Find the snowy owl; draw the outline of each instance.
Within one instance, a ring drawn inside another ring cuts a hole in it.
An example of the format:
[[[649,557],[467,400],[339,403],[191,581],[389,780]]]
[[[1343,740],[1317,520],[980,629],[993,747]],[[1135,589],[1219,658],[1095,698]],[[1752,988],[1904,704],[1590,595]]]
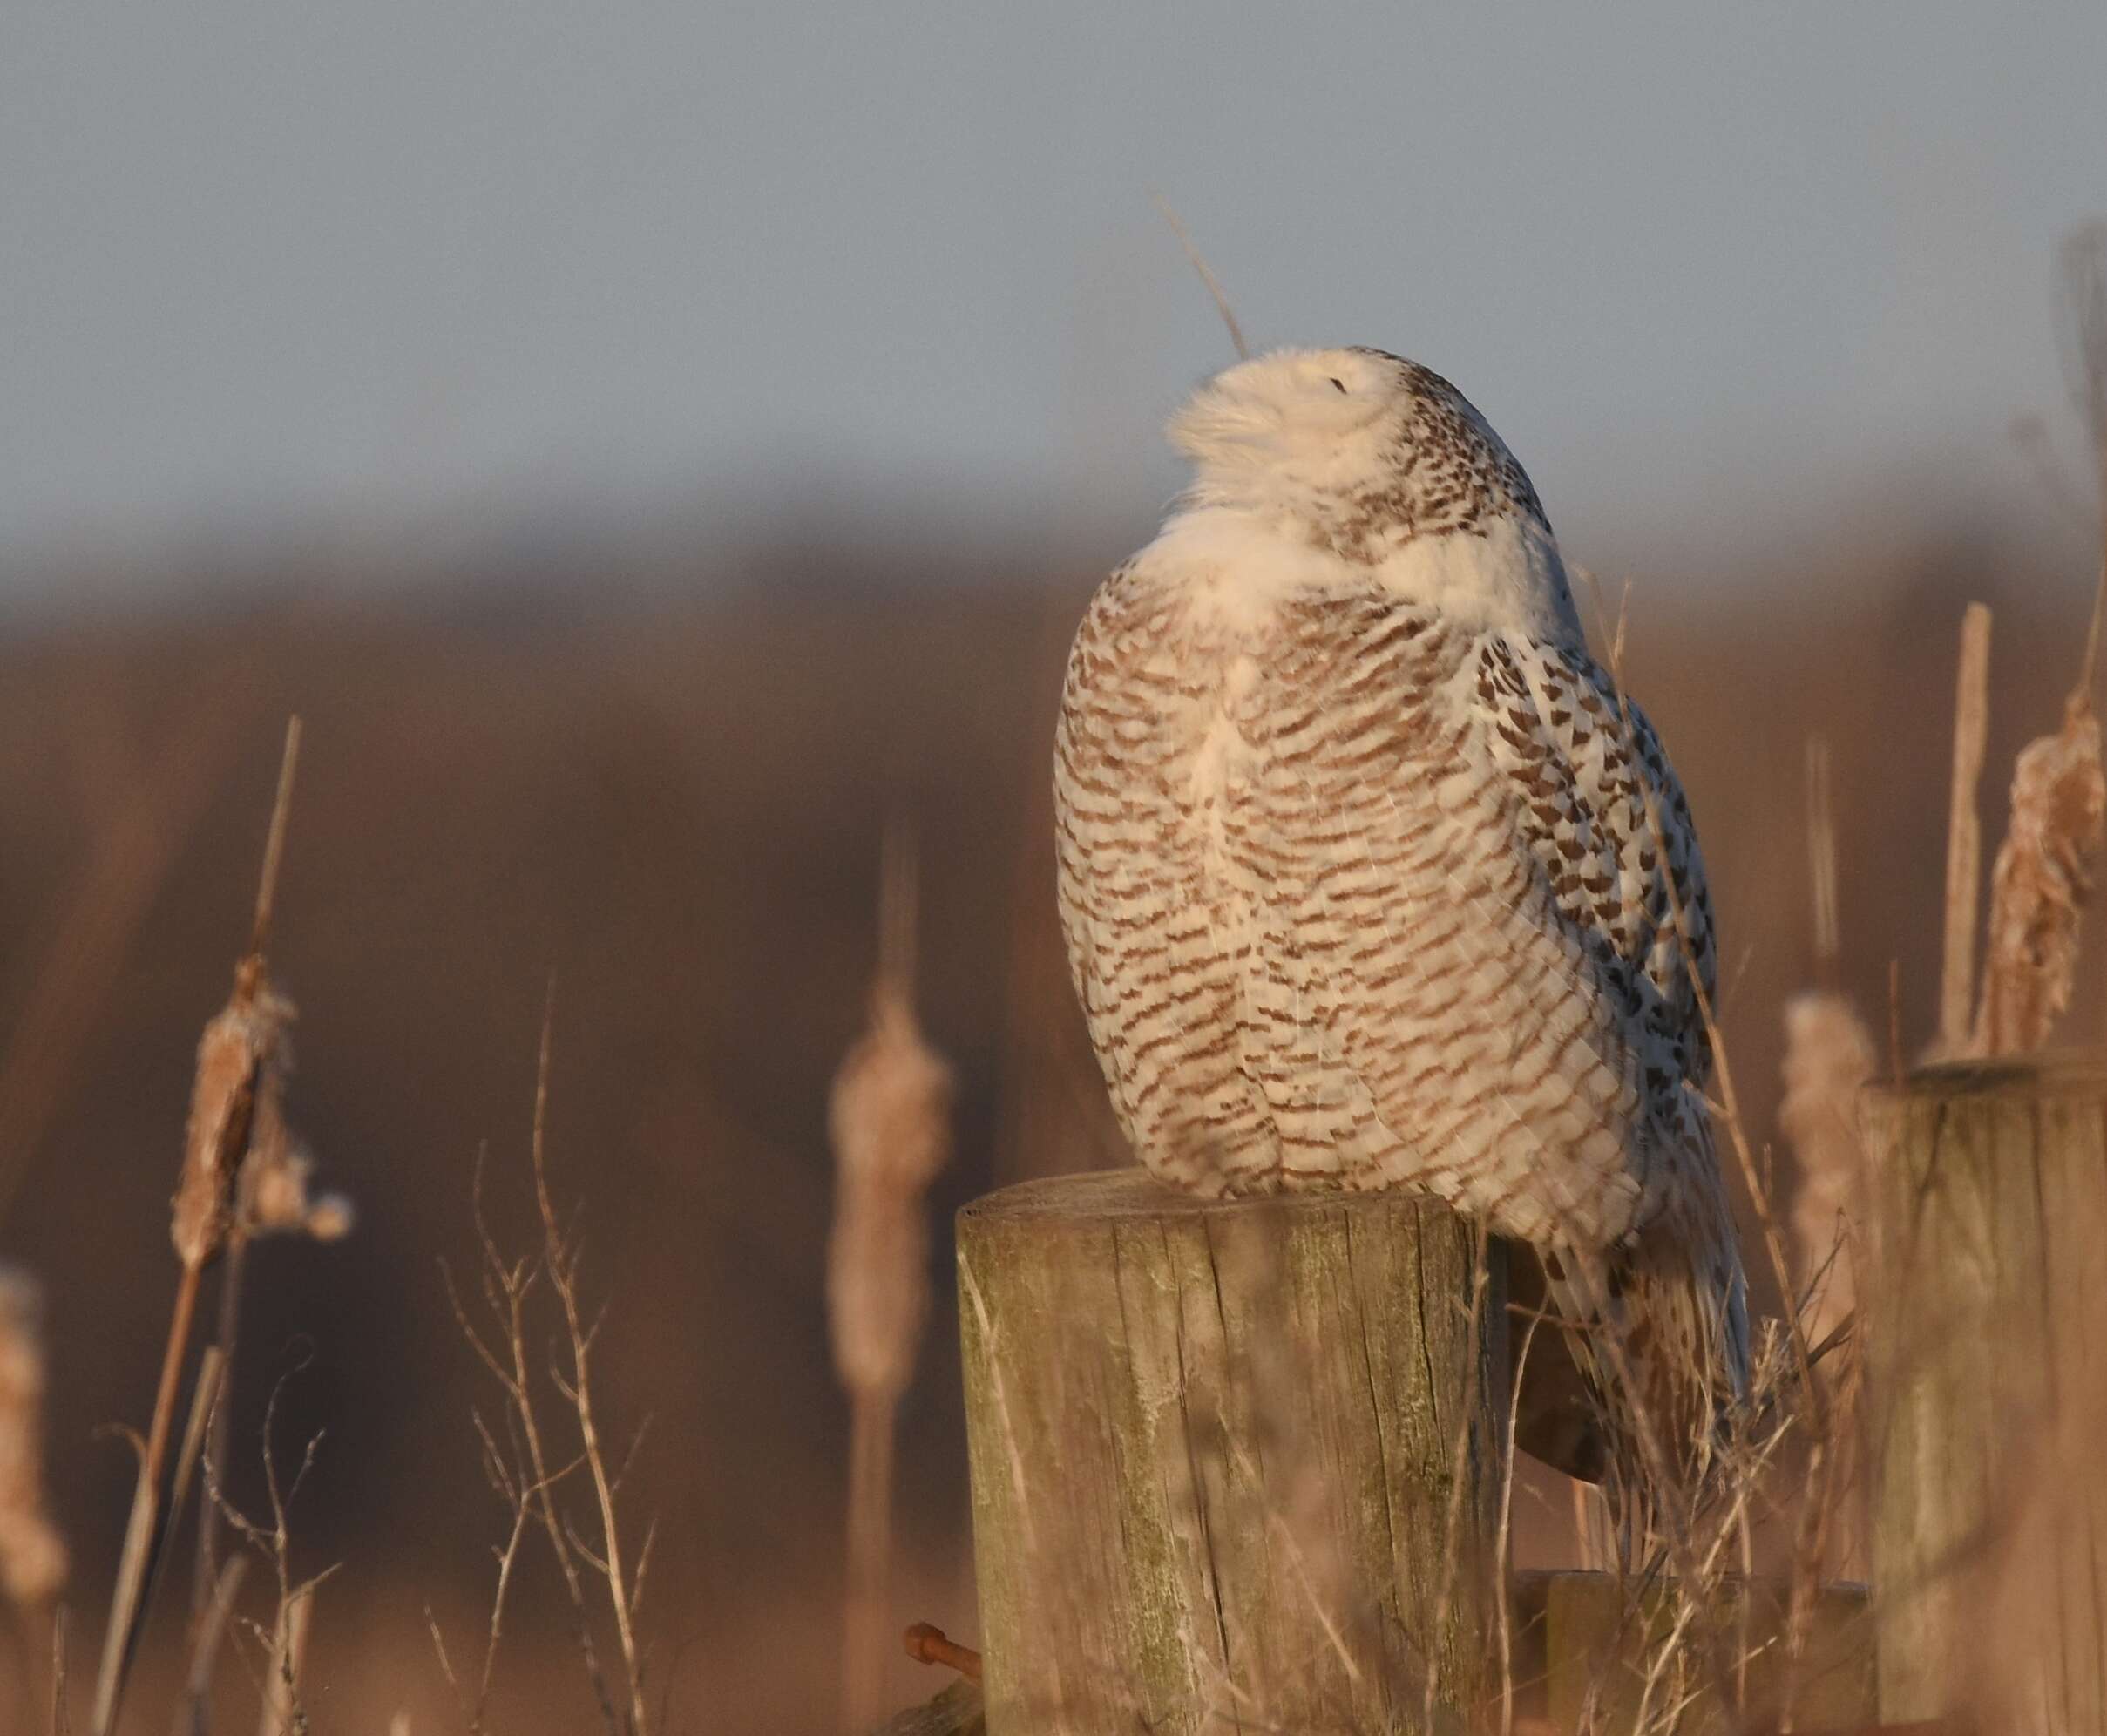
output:
[[[1284,350],[1236,365],[1203,388],[1169,424],[1195,478],[1157,537],[1097,591],[1073,644],[1058,728],[1055,779],[1059,901],[1072,971],[1117,1116],[1139,1159],[1166,1182],[1210,1194],[1400,1187],[1427,1191],[1534,1249],[1568,1320],[1616,1324],[1631,1363],[1609,1366],[1591,1333],[1573,1346],[1599,1394],[1623,1373],[1671,1391],[1687,1441],[1747,1385],[1745,1282],[1702,1098],[1711,1056],[1692,978],[1711,987],[1715,951],[1704,875],[1686,798],[1650,727],[1591,657],[1554,535],[1527,474],[1470,403],[1430,370],[1375,349]]]

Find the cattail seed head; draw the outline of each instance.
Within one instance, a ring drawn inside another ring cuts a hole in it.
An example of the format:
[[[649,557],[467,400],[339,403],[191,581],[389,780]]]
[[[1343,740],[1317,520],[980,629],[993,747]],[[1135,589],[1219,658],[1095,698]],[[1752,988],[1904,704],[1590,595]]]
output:
[[[42,1297],[37,1280],[17,1268],[0,1267],[0,1583],[18,1607],[46,1605],[64,1583],[68,1570],[67,1550],[49,1514],[44,1488],[42,1434],[45,1363],[41,1332]]]
[[[258,1132],[261,1108],[266,1136],[270,1136],[282,1075],[290,1062],[286,1034],[295,1013],[291,1002],[254,980],[240,981],[227,1005],[207,1024],[200,1041],[182,1170],[172,1206],[171,1240],[186,1267],[200,1267],[219,1256],[234,1225],[236,1183],[240,1167]]]
[[[830,1246],[828,1292],[835,1357],[841,1380],[852,1391],[898,1394],[908,1383],[929,1303],[925,1190],[949,1160],[953,1081],[949,1065],[925,1042],[906,999],[882,987],[873,998],[871,1027],[847,1055],[835,1082],[830,1108],[830,1124],[837,1160],[837,1207]]]
[[[1995,860],[1982,997],[1977,1008],[1974,1048],[1980,1055],[2021,1054],[2042,1046],[2071,998],[2078,960],[2080,918],[2091,888],[2091,859],[2100,848],[2107,805],[2107,777],[2103,775],[2101,729],[2088,697],[2083,691],[2070,695],[2061,731],[2030,743],[2017,756],[2008,834]]]
[[[1849,1316],[1855,1305],[1855,1285],[1848,1231],[1865,1222],[1866,1175],[1858,1120],[1858,1099],[1877,1068],[1877,1054],[1871,1034],[1850,1002],[1839,993],[1819,991],[1795,995],[1785,1007],[1785,1049],[1778,1121],[1798,1161],[1798,1180],[1791,1215],[1802,1285],[1820,1275],[1808,1336],[1818,1342]]]
[[[356,1225],[356,1210],[349,1197],[340,1193],[327,1193],[315,1197],[301,1226],[305,1234],[315,1242],[328,1243],[343,1239]]]

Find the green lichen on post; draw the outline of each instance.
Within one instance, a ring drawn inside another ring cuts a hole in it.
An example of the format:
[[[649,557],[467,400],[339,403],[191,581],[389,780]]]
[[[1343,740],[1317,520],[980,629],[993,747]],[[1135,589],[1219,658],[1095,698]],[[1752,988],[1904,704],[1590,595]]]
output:
[[[1397,1194],[1208,1203],[1164,1190],[1136,1171],[1026,1183],[969,1206],[959,1221],[959,1275],[976,1543],[991,1733],[1250,1728],[1416,1729],[1486,1694],[1506,1358],[1503,1269],[1467,1226],[1436,1202]]]

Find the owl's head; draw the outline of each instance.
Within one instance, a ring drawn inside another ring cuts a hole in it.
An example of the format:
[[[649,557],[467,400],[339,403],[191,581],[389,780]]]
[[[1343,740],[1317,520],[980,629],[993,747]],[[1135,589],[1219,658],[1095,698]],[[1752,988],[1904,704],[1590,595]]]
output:
[[[1501,523],[1549,539],[1548,526],[1527,475],[1483,417],[1450,383],[1418,364],[1371,348],[1277,350],[1229,369],[1202,388],[1169,424],[1169,437],[1196,465],[1190,503],[1246,510],[1304,526],[1312,541],[1350,559],[1377,566],[1417,539],[1459,533],[1485,537]]]

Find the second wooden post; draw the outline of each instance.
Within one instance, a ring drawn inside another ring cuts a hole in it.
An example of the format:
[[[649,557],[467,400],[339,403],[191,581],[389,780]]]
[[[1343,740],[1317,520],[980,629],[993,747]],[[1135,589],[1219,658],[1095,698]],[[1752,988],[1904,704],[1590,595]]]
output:
[[[1499,1604],[1494,1550],[1506,1385],[1505,1281],[1501,1256],[1436,1201],[1396,1194],[1211,1203],[1170,1192],[1135,1170],[1028,1183],[970,1205],[959,1218],[959,1275],[989,1736],[1052,1736],[1052,1733],[1456,1730],[1495,1678]]]
[[[2107,1072],[2068,1061],[1930,1068],[1868,1098],[1869,1149],[1880,1190],[1873,1281],[1860,1289],[1871,1319],[1871,1431],[1876,1496],[1873,1546],[1881,1713],[1891,1720],[1969,1714],[1983,1730],[2024,1730],[2049,1736],[2107,1736],[2107,1373],[2099,1335],[2107,1313]]]

